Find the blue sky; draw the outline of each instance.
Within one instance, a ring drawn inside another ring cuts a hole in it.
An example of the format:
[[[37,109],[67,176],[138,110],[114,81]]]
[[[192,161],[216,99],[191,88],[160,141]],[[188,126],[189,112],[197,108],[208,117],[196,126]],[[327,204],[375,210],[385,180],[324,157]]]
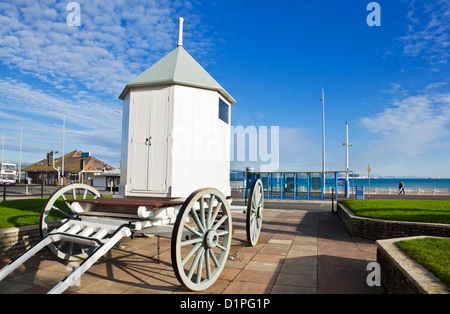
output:
[[[125,85],[139,74],[176,47],[178,32],[178,17],[184,17],[184,48],[238,101],[232,108],[232,125],[253,126],[280,126],[280,171],[322,170],[322,105],[320,99],[323,85],[325,90],[326,154],[326,170],[341,170],[345,168],[345,120],[349,122],[350,150],[350,169],[363,174],[369,164],[374,175],[391,176],[450,177],[450,1],[378,1],[381,11],[381,26],[369,27],[366,22],[368,1],[271,1],[267,0],[175,1],[129,1],[121,0],[99,1],[79,1],[81,21],[80,27],[66,25],[68,1],[0,1],[0,135],[5,137],[4,161],[19,161],[19,132],[23,128],[22,163],[29,164],[44,158],[49,150],[62,150],[62,129],[51,125],[60,124],[66,116],[65,152],[78,148],[118,168],[120,159],[121,115],[122,104],[118,97]]]

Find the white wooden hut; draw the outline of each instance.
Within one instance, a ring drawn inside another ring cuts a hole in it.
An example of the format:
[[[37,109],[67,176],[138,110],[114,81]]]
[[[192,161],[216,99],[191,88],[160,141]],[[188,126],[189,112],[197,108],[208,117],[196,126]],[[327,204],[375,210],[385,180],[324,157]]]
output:
[[[126,85],[119,98],[123,101],[121,180],[119,194],[126,197],[152,197],[185,198],[198,188],[213,187],[218,189],[226,196],[230,196],[230,106],[236,102],[215,79],[184,49],[182,41],[183,19],[180,17],[179,39],[177,48],[172,51]]]

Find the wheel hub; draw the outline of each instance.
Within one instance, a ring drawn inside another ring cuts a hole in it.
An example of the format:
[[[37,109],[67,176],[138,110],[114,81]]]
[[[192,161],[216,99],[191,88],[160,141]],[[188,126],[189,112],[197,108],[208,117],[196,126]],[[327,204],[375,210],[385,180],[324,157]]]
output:
[[[260,205],[257,207],[256,216],[257,218],[261,218],[262,217],[263,207],[264,206]]]
[[[210,230],[206,232],[204,240],[205,246],[210,249],[216,247],[218,243],[219,237],[216,231],[214,230]]]

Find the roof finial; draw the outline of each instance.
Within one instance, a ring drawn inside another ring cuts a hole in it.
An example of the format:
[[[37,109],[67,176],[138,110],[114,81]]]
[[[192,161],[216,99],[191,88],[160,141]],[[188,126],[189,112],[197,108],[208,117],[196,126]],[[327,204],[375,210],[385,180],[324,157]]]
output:
[[[183,46],[183,22],[184,20],[181,16],[179,19],[179,33],[178,46]]]

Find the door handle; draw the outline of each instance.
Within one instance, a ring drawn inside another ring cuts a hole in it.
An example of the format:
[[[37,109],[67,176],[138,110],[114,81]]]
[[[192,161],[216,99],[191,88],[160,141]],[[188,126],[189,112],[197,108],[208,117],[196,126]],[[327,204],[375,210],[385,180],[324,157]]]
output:
[[[147,145],[151,146],[151,137],[147,138],[146,139],[145,145]]]

